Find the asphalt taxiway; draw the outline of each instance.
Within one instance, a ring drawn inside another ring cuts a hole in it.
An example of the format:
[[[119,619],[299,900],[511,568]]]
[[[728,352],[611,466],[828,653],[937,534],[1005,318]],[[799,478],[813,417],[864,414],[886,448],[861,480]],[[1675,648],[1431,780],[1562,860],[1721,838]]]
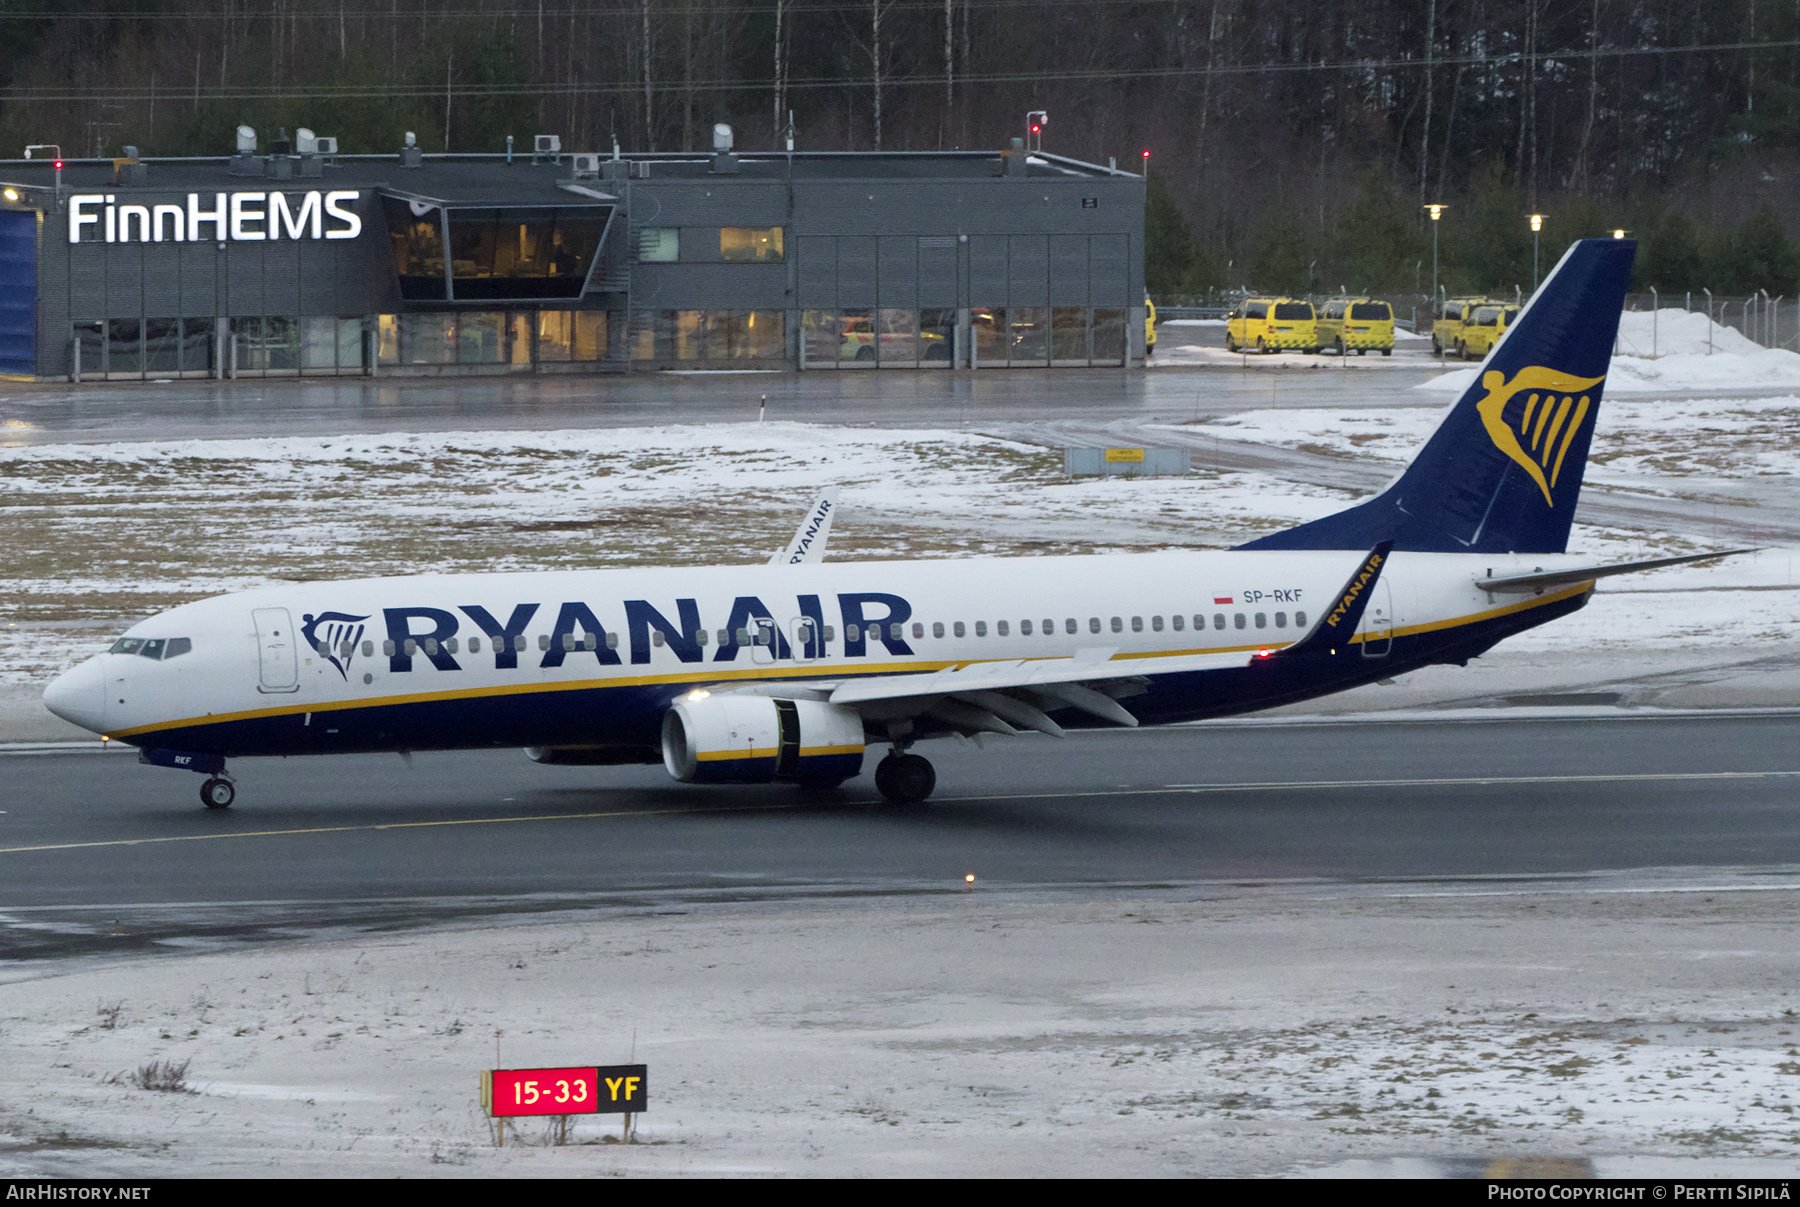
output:
[[[1069,740],[934,744],[940,790],[929,806],[905,810],[881,804],[865,776],[824,797],[781,786],[700,789],[671,783],[660,768],[538,767],[517,751],[238,761],[239,805],[225,812],[200,807],[197,777],[138,765],[128,756],[51,751],[0,758],[8,786],[0,819],[0,959],[269,937],[295,926],[392,925],[595,904],[963,891],[970,874],[977,888],[1084,894],[1161,888],[1560,877],[1692,869],[1784,876],[1800,863],[1800,712],[1509,717],[1497,710],[1472,719],[1246,723],[1080,734]]]

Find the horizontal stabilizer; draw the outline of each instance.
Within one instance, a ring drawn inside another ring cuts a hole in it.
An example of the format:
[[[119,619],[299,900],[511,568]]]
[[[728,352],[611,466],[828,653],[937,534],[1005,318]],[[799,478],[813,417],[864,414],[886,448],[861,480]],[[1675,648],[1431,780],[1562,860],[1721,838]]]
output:
[[[1475,585],[1481,590],[1498,593],[1529,593],[1615,575],[1631,573],[1755,552],[1755,548],[1724,551],[1605,565],[1541,571],[1520,575],[1486,577],[1477,580]]]

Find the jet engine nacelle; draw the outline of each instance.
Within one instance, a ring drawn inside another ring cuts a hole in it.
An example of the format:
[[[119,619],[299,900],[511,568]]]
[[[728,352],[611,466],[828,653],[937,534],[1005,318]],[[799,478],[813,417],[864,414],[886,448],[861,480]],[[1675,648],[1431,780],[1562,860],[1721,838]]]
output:
[[[861,716],[851,709],[818,701],[781,699],[747,694],[723,694],[679,699],[665,716],[662,731],[663,762],[671,777],[686,783],[762,783],[776,780],[834,784],[860,773],[866,741]]]

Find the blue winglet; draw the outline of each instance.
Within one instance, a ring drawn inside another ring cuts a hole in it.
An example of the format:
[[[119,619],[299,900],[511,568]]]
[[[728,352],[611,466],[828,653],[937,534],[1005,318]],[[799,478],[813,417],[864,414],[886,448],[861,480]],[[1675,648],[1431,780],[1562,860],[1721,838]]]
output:
[[[1238,546],[1246,550],[1365,550],[1386,539],[1398,550],[1439,552],[1550,553],[1565,551],[1636,249],[1634,240],[1589,238],[1573,244],[1482,365],[1477,377],[1398,479],[1377,496],[1342,512]]]

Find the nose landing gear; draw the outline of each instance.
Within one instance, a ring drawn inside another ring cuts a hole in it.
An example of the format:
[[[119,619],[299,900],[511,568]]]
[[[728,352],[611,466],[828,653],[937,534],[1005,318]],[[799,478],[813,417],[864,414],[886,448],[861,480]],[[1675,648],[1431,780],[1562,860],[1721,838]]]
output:
[[[200,790],[200,797],[204,805],[209,809],[227,809],[233,804],[235,797],[235,787],[230,780],[215,776],[202,783]]]

